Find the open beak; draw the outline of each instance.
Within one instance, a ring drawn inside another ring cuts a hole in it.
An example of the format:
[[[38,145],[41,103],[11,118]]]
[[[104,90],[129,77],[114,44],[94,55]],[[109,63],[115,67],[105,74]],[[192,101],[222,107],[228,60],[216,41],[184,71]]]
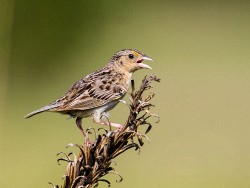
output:
[[[150,57],[146,56],[143,56],[142,58],[137,61],[137,62],[139,66],[139,67],[147,69],[153,69],[151,67],[146,64],[142,63],[142,61],[146,60],[153,61]]]

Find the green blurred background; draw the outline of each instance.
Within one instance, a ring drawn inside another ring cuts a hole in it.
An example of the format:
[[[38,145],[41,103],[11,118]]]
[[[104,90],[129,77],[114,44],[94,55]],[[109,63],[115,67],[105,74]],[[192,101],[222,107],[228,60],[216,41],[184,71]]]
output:
[[[156,107],[153,111],[161,116],[161,122],[155,126],[149,134],[152,142],[144,146],[140,155],[131,150],[117,159],[116,170],[125,177],[123,183],[117,184],[113,175],[109,175],[113,187],[132,187],[211,188],[242,188],[250,187],[250,89],[250,1],[152,1],[78,0],[72,1],[60,0],[24,0],[20,1],[8,0],[0,0],[0,78],[1,82],[0,97],[0,187],[50,187],[47,182],[62,184],[61,178],[65,170],[65,163],[58,167],[56,153],[63,151],[68,152],[72,149],[64,149],[67,143],[82,143],[82,137],[73,120],[61,115],[45,113],[26,121],[22,116],[60,97],[76,80],[105,65],[116,51],[126,48],[134,48],[140,50],[153,58],[155,62],[149,62],[154,69],[137,72],[134,77],[138,86],[143,76],[155,72],[163,81],[159,84],[154,84],[155,100]],[[111,114],[112,121],[123,123],[129,110],[121,103]],[[84,119],[85,127],[94,126],[91,119]]]

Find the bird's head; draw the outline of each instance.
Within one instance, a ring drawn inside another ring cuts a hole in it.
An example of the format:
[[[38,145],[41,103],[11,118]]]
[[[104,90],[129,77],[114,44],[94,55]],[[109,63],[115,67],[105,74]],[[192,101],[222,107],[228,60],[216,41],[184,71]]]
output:
[[[126,50],[122,50],[115,53],[111,60],[112,63],[114,63],[123,70],[131,73],[137,70],[142,69],[152,69],[151,67],[146,64],[142,63],[144,60],[148,60],[153,61],[151,58],[141,52],[137,50],[129,49],[124,49]]]

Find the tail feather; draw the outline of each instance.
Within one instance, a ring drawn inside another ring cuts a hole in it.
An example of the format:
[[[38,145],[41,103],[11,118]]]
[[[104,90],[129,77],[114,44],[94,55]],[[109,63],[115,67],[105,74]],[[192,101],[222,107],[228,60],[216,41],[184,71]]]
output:
[[[57,107],[61,105],[59,104],[52,104],[47,106],[46,106],[32,112],[26,115],[25,118],[29,118],[37,114],[47,111],[52,110],[52,109]]]

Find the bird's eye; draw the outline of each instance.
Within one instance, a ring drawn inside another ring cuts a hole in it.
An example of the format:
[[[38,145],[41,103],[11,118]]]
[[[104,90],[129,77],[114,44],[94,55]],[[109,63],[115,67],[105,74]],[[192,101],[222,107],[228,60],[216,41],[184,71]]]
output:
[[[128,56],[131,60],[132,58],[133,60],[134,56],[133,54],[129,54]]]

